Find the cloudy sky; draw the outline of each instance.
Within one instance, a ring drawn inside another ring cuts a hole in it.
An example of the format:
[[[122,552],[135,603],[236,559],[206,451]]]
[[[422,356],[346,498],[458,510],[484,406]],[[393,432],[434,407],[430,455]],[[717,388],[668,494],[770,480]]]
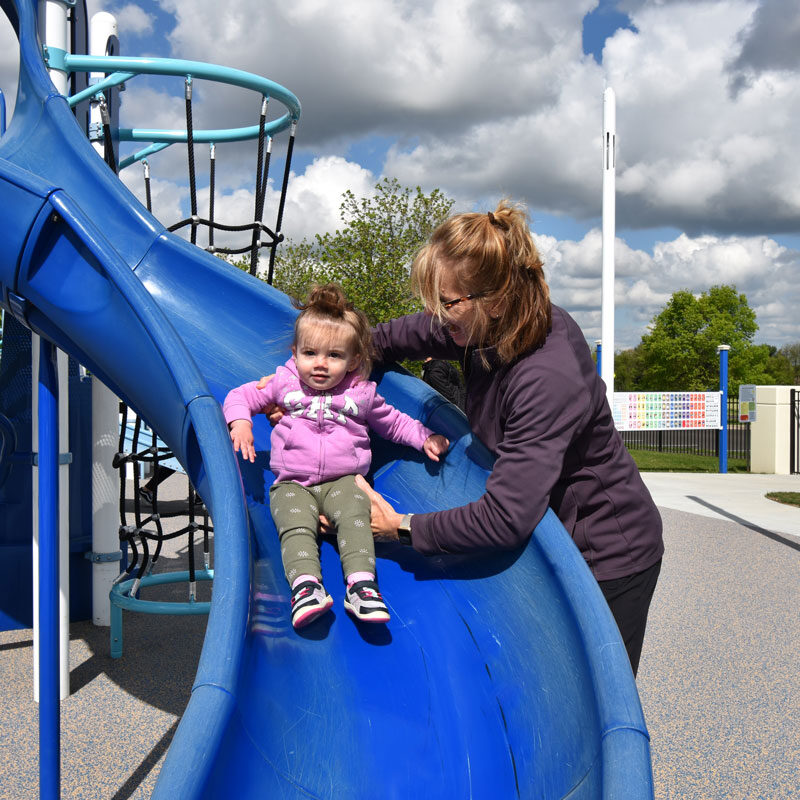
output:
[[[800,340],[800,164],[800,7],[795,0],[437,0],[227,0],[89,0],[90,13],[104,9],[118,16],[122,53],[202,60],[250,71],[282,84],[297,95],[303,105],[283,230],[295,239],[336,228],[341,194],[346,188],[365,196],[383,175],[429,191],[437,187],[456,200],[456,210],[489,209],[503,195],[527,203],[555,301],[574,314],[590,342],[600,335],[602,96],[609,85],[617,96],[616,349],[637,345],[649,322],[675,290],[705,291],[714,284],[732,283],[747,296],[761,326],[755,341],[779,345]],[[184,128],[182,82],[129,81],[123,97],[122,126]],[[244,222],[250,212],[255,156],[251,146],[218,147],[218,217]],[[256,123],[260,100],[252,93],[197,85],[194,127],[236,127]],[[155,212],[167,222],[178,218],[186,171],[185,154],[173,147],[152,158]],[[0,24],[0,84],[13,107],[16,61],[7,24]],[[137,195],[143,196],[141,166],[134,165],[122,177]]]

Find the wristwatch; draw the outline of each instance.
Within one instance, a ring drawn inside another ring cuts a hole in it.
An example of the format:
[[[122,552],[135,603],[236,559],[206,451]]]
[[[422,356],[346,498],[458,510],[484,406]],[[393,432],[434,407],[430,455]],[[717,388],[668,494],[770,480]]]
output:
[[[411,546],[412,545],[411,530],[411,518],[414,516],[410,512],[403,515],[398,527],[398,538],[401,543]]]

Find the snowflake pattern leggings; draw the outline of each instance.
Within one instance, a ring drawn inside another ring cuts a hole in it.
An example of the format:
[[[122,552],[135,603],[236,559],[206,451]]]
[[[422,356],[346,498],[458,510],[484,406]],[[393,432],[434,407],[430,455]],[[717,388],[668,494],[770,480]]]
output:
[[[370,523],[371,500],[356,486],[354,476],[346,476],[336,480],[306,487],[290,481],[275,483],[270,490],[270,508],[280,538],[282,559],[286,577],[290,585],[296,576],[306,574],[322,579],[317,533],[320,514],[324,514],[336,529],[339,552],[344,577],[360,571],[375,573],[375,555]]]

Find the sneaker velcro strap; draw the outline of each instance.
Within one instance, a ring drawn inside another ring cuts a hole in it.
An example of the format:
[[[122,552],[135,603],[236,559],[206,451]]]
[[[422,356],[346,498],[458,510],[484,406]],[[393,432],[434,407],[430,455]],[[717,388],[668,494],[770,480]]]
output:
[[[381,596],[377,583],[371,580],[364,580],[353,583],[349,588],[351,592],[360,593],[364,590],[368,590],[378,598],[382,597]]]
[[[300,600],[317,589],[322,589],[322,584],[315,581],[304,581],[292,589],[291,602],[293,606]]]

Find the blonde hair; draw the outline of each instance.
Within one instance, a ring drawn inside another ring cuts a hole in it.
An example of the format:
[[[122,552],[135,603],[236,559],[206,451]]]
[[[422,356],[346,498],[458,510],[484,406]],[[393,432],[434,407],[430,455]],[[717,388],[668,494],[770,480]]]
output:
[[[295,321],[293,346],[297,346],[300,340],[313,346],[327,346],[334,337],[342,334],[346,335],[348,345],[360,359],[358,372],[362,378],[367,379],[372,369],[372,341],[370,325],[365,314],[348,301],[341,287],[335,284],[316,285],[311,289],[305,301],[294,303],[300,312]]]
[[[551,302],[542,262],[530,231],[527,214],[523,207],[503,199],[492,213],[463,213],[450,217],[433,232],[429,241],[418,253],[412,265],[411,279],[413,289],[436,319],[445,323],[447,313],[442,304],[440,289],[443,271],[449,273],[465,294],[480,295],[475,298],[469,341],[480,347],[493,346],[503,364],[542,344],[551,325]]]

